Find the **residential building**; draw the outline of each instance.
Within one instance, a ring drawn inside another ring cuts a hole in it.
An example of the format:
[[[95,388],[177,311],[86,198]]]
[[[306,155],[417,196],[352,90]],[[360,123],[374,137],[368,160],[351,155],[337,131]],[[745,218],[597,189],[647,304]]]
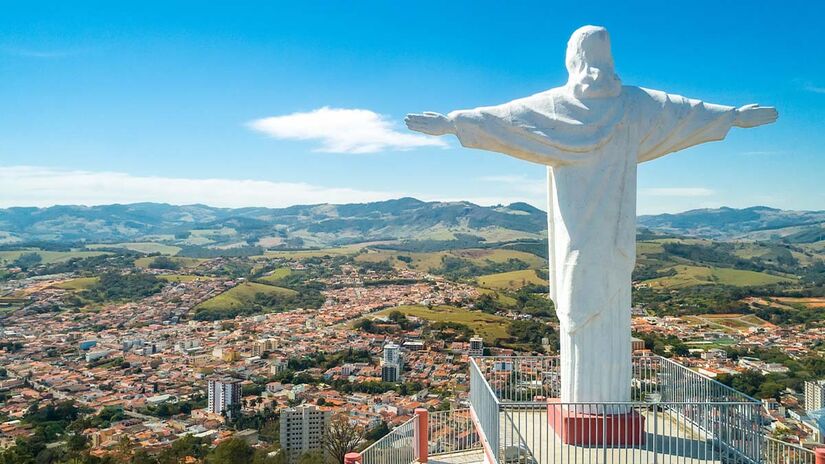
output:
[[[471,337],[469,342],[470,346],[468,354],[473,357],[483,356],[483,338],[475,336],[477,337]]]
[[[381,375],[382,381],[387,382],[400,382],[400,376],[399,369],[397,365],[389,364],[385,364],[381,366]]]
[[[331,412],[319,409],[312,405],[305,404],[297,407],[282,409],[280,413],[280,441],[282,452],[284,452],[288,462],[292,463],[297,461],[300,456],[305,453],[322,451],[325,434],[331,418]]]
[[[229,378],[213,378],[208,380],[208,397],[207,410],[212,413],[221,414],[231,410],[231,405],[240,404],[241,398],[241,389],[240,380]]]
[[[817,381],[806,381],[804,387],[805,400],[804,405],[806,411],[816,411],[825,408],[825,380],[819,380]]]
[[[402,368],[403,368],[403,360],[399,345],[389,342],[384,346],[383,353],[383,357],[381,369],[382,380],[386,382],[396,382],[400,381]]]

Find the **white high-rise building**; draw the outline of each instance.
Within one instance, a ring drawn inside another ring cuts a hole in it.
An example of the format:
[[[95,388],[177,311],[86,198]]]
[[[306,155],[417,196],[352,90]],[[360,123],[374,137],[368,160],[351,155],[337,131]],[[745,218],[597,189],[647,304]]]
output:
[[[382,368],[382,380],[386,382],[396,382],[400,381],[402,368],[403,368],[403,358],[401,354],[400,346],[394,343],[390,342],[384,346]]]
[[[324,438],[331,418],[331,412],[320,410],[315,406],[306,404],[293,408],[285,408],[280,411],[280,442],[282,450],[286,455],[288,462],[296,462],[301,455],[308,452],[323,451]]]
[[[212,413],[219,414],[229,410],[232,405],[241,403],[241,389],[240,380],[229,378],[213,378],[208,380],[208,399],[207,410]]]
[[[474,357],[483,356],[483,338],[475,336],[471,338],[469,342],[470,343],[469,352],[468,351],[469,356]]]
[[[804,386],[805,400],[804,406],[806,411],[816,411],[825,408],[825,380],[819,380],[817,381],[806,381]]]
[[[400,346],[392,342],[389,342],[384,346],[383,353],[384,364],[388,364],[401,365],[401,357]]]

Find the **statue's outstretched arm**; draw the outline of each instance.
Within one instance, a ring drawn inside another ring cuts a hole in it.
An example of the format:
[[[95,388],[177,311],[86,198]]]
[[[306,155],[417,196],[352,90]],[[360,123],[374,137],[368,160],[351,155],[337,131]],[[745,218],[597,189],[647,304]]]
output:
[[[559,166],[580,161],[583,157],[581,153],[567,153],[538,137],[531,137],[524,134],[525,130],[500,114],[508,114],[508,109],[504,104],[496,107],[486,107],[469,110],[454,111],[448,115],[432,112],[426,112],[419,114],[408,114],[404,121],[410,130],[436,136],[451,134],[458,138],[462,146],[505,154],[520,159],[544,165]]]
[[[456,134],[456,129],[452,120],[446,116],[442,114],[434,112],[425,112],[420,114],[408,114],[405,118],[406,125],[411,130],[431,135],[438,136],[449,134]]]
[[[736,109],[736,114],[733,121],[733,126],[744,128],[750,128],[772,123],[776,121],[778,117],[778,111],[773,107],[762,107],[757,104],[749,104]]]

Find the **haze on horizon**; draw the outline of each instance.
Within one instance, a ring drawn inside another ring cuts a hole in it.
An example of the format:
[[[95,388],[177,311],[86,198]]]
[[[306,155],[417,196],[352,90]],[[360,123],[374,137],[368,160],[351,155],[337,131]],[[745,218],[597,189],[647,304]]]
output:
[[[0,95],[5,105],[0,124],[0,207],[157,202],[233,207],[366,202],[410,196],[424,200],[466,200],[485,206],[523,201],[545,209],[543,167],[459,147],[457,143],[409,133],[400,121],[405,113],[427,109],[444,110],[500,103],[564,83],[564,46],[571,31],[584,24],[603,24],[611,31],[618,73],[626,84],[665,89],[687,96],[728,105],[756,102],[777,107],[782,115],[777,124],[752,132],[732,131],[724,144],[709,144],[639,167],[639,214],[646,214],[722,206],[743,207],[758,205],[797,210],[825,210],[823,107],[825,103],[825,48],[799,45],[818,43],[823,6],[803,3],[740,6],[705,2],[683,5],[641,4],[631,11],[607,2],[590,2],[585,6],[475,2],[473,18],[466,17],[467,3],[421,3],[414,6],[388,3],[214,6],[193,3],[124,5],[43,3],[9,6],[0,21]],[[697,23],[696,16],[713,10],[713,20]]]

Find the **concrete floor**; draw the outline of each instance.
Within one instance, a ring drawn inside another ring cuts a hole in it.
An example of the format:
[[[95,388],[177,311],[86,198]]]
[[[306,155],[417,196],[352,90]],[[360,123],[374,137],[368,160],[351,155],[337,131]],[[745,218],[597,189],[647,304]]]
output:
[[[644,445],[632,447],[589,447],[564,444],[548,424],[546,410],[502,412],[500,439],[504,457],[499,459],[501,464],[747,464],[744,459],[722,453],[712,445],[698,428],[667,413],[649,411],[644,414],[646,419],[646,437]],[[484,462],[484,453],[479,450],[434,456],[428,461],[433,464],[479,464]]]
[[[592,464],[618,464],[622,463],[635,464],[708,464],[737,463],[733,456],[721,456],[719,450],[714,448],[699,429],[666,413],[649,411],[644,414],[646,420],[645,431],[645,444],[626,447],[577,446],[564,444],[549,425],[546,410],[502,413],[500,441],[504,450],[503,464]]]

